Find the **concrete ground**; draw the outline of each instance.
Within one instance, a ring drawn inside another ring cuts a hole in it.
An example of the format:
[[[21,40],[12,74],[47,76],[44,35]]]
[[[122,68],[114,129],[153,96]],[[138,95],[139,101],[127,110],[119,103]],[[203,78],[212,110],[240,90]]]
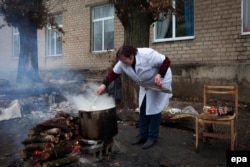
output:
[[[230,147],[229,141],[219,140],[211,140],[207,143],[200,142],[199,152],[195,152],[195,143],[194,122],[194,118],[185,118],[173,120],[164,120],[161,126],[159,141],[151,148],[147,150],[143,150],[141,145],[131,145],[130,143],[133,138],[137,135],[138,131],[136,124],[138,120],[138,115],[121,109],[117,113],[119,118],[118,127],[118,134],[114,138],[114,150],[113,154],[105,156],[100,162],[86,162],[83,154],[78,162],[67,165],[67,167],[79,167],[83,166],[94,167],[172,167],[226,167],[226,154]],[[43,87],[39,87],[32,92],[28,91],[31,88],[16,90],[14,91],[20,93],[26,92],[30,92],[29,97],[14,97],[19,100],[22,111],[22,116],[17,118],[4,120],[0,120],[0,167],[23,167],[24,163],[20,155],[20,152],[23,147],[21,143],[27,136],[31,128],[45,120],[49,119],[53,116],[52,112],[48,112],[51,106],[51,99],[47,92],[41,91],[46,89]],[[250,106],[242,103],[239,108],[238,131],[238,144],[235,150],[250,150]],[[200,111],[203,104],[197,101],[177,99],[173,98],[170,102],[170,106],[182,109],[187,106],[193,106],[196,110]],[[6,108],[9,101],[14,100],[4,96],[0,96],[0,108]],[[64,107],[63,110],[67,110],[67,105],[61,103],[56,105]],[[71,90],[73,86],[70,83],[69,86],[64,88],[63,90]],[[76,94],[77,92],[78,94],[81,87],[74,86]]]
[[[83,161],[67,165],[67,167],[81,166],[120,167],[133,167],[137,166],[144,167],[220,167],[226,167],[226,152],[230,149],[229,141],[219,140],[210,140],[209,143],[200,143],[199,153],[195,151],[195,137],[193,120],[189,118],[187,119],[183,118],[178,120],[171,120],[163,123],[160,129],[160,137],[155,146],[147,150],[143,150],[141,145],[131,145],[130,143],[133,138],[137,135],[138,131],[135,120],[120,120],[118,123],[118,133],[114,138],[114,151],[112,155],[107,155],[101,162],[89,163],[87,164]],[[39,117],[32,117],[24,117],[0,121],[0,167],[20,167],[24,164],[20,156],[20,150],[24,147],[21,143],[27,136],[29,129],[45,119],[49,119],[45,117],[37,119]],[[241,108],[239,117],[238,134],[238,144],[235,150],[250,150],[250,111],[245,108]],[[197,106],[201,104],[191,102],[177,101],[171,101],[170,105],[181,108],[190,105]]]

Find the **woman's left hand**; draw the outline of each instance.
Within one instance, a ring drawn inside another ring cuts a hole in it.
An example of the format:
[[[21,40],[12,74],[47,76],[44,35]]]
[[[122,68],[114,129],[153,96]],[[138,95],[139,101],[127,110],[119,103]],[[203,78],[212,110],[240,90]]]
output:
[[[155,84],[158,86],[162,86],[162,81],[160,73],[159,75],[158,73],[155,77]]]

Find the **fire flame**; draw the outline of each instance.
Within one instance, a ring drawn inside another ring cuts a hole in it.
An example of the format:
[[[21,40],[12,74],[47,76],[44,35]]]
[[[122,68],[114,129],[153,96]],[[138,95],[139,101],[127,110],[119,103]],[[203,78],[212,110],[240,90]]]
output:
[[[78,140],[77,142],[76,140],[75,144],[74,149],[73,147],[72,153],[77,153],[80,149],[81,147]]]
[[[45,151],[43,150],[36,150],[33,152],[33,156],[36,156],[41,154]]]

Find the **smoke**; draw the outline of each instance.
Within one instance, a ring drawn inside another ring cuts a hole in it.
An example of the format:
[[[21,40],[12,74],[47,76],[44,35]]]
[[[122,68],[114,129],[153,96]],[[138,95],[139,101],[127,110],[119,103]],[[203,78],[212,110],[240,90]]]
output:
[[[73,104],[74,109],[84,111],[97,111],[109,109],[115,107],[115,101],[113,97],[108,95],[109,94],[105,93],[101,95],[96,95],[96,90],[99,85],[98,85],[95,83],[86,83],[88,84],[84,86],[85,91],[80,94],[76,95],[71,95],[69,94],[65,95],[65,96],[70,103]]]

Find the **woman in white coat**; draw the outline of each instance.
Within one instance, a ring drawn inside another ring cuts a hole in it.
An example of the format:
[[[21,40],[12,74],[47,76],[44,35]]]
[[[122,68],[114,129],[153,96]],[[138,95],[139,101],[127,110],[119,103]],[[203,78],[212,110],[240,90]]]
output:
[[[170,61],[168,57],[150,48],[136,48],[132,46],[121,46],[117,52],[116,56],[118,60],[113,69],[108,74],[105,78],[102,84],[97,88],[96,93],[98,94],[102,94],[110,83],[117,78],[120,74],[124,73],[128,76],[133,80],[139,84],[141,83],[146,84],[156,85],[160,87],[165,89],[172,90],[171,86],[172,82],[172,75],[170,67]],[[139,126],[139,134],[131,144],[139,144],[144,143],[142,147],[144,149],[148,149],[156,143],[158,139],[161,120],[161,112],[169,103],[169,98],[173,95],[168,93],[158,91],[153,89],[149,89],[142,86],[140,86],[139,95],[139,103],[140,113],[139,117],[140,121]]]

